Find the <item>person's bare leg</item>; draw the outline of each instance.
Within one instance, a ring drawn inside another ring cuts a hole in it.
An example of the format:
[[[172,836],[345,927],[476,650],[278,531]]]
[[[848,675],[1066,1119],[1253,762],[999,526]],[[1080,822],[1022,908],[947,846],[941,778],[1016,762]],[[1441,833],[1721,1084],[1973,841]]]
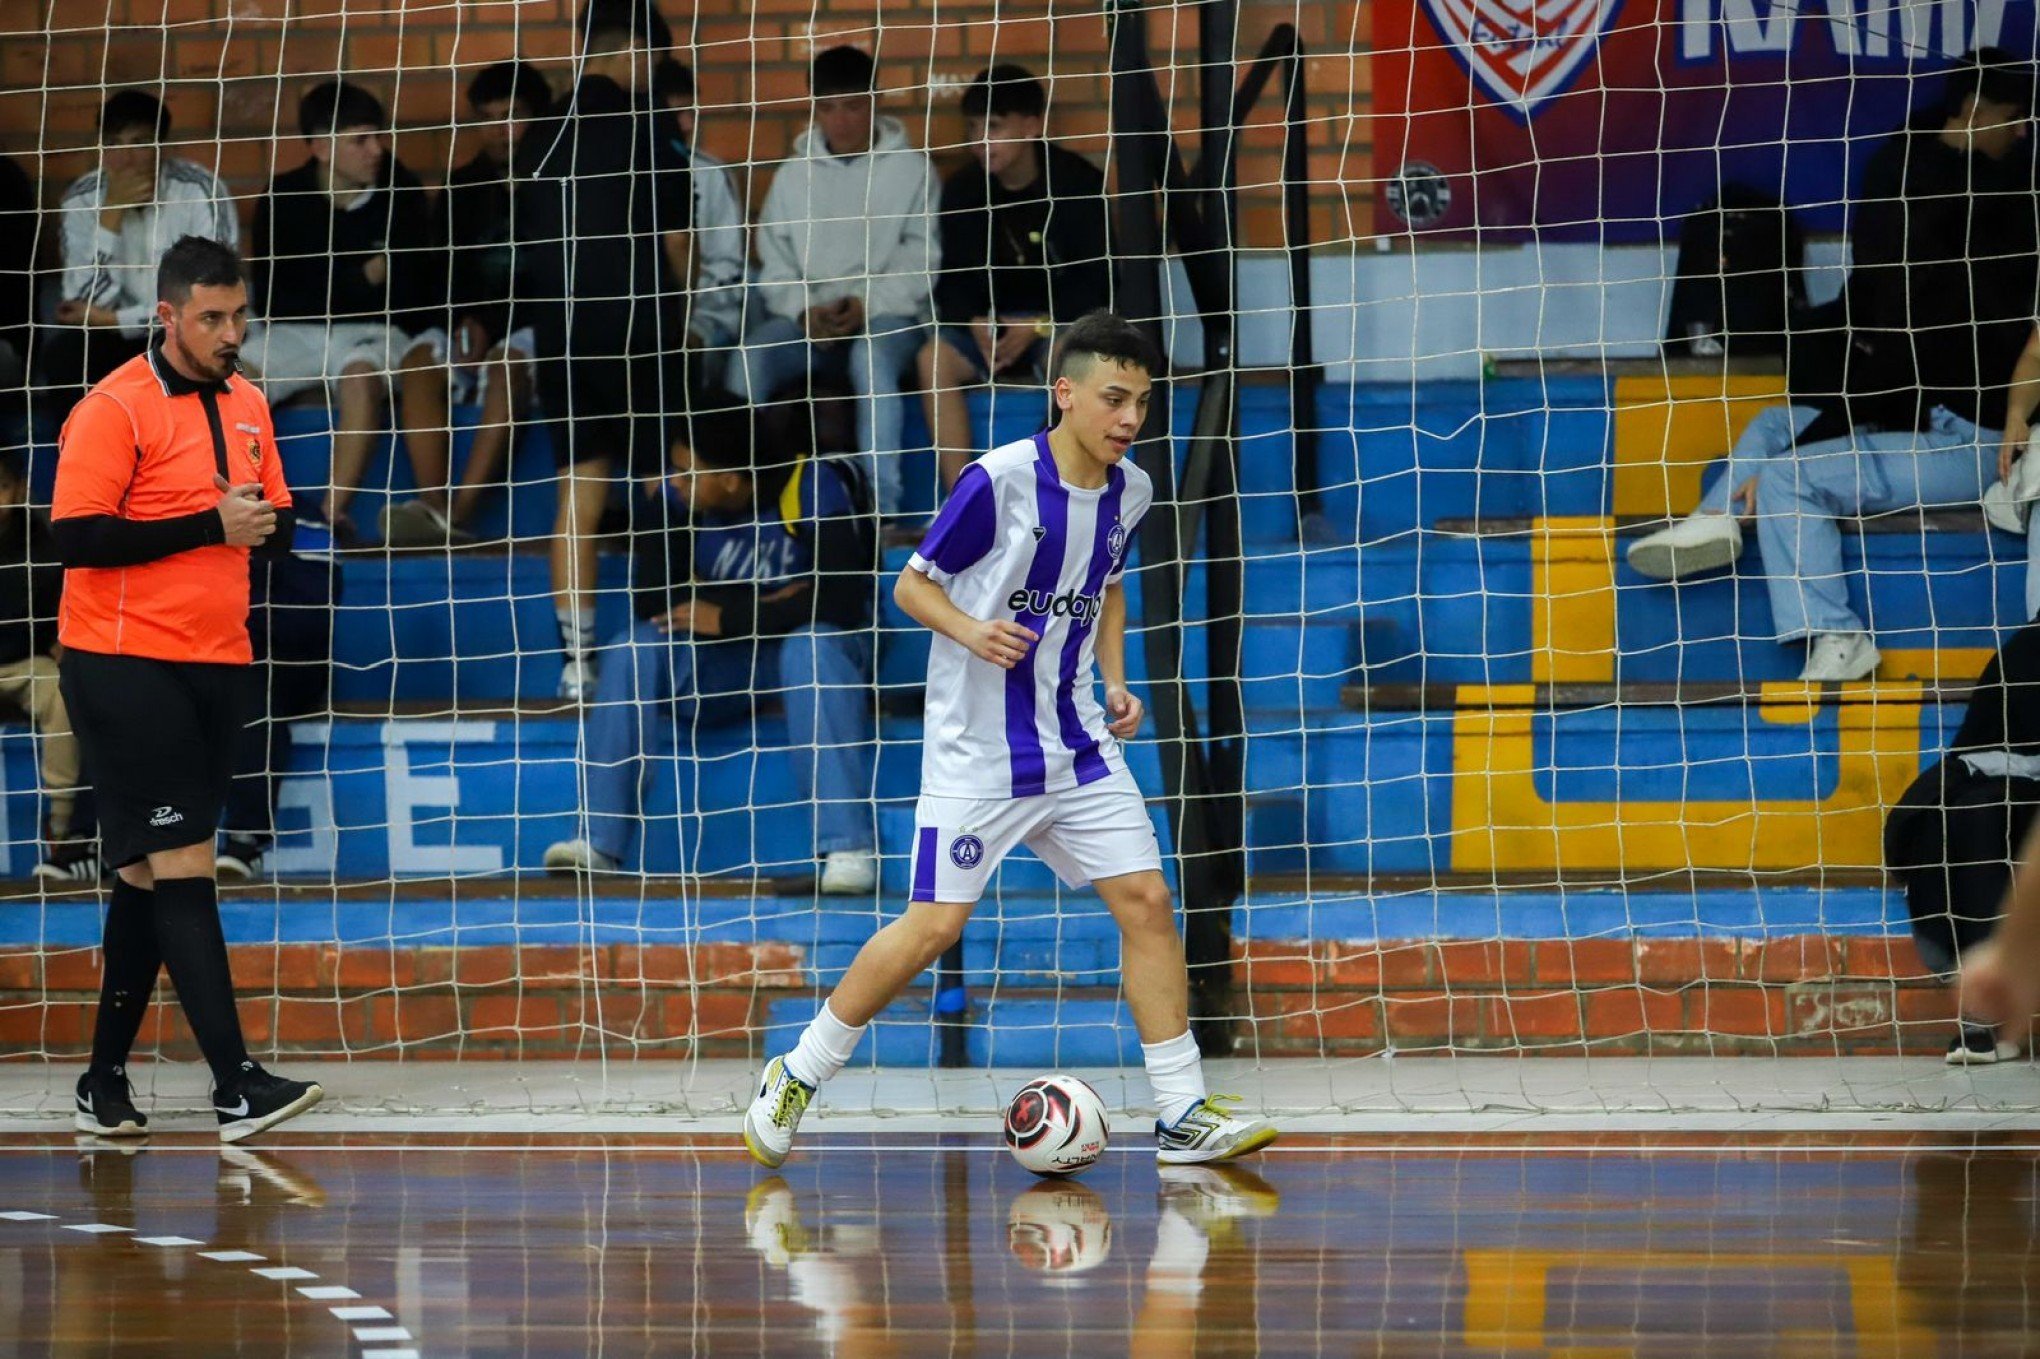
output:
[[[447,370],[427,345],[419,344],[406,353],[400,362],[398,423],[402,429],[419,499],[443,514],[446,508],[449,473],[450,425]]]
[[[593,611],[595,605],[598,531],[611,487],[609,459],[604,456],[572,465],[563,472],[551,550],[551,572],[556,608],[579,616]]]
[[[854,1028],[864,1026],[932,964],[958,938],[975,907],[968,905],[910,902],[904,914],[875,933],[862,948],[825,1004],[840,1022]]]
[[[460,483],[453,500],[450,515],[453,525],[464,528],[477,512],[484,497],[505,483],[505,471],[514,423],[528,407],[531,385],[529,360],[514,358],[500,345],[485,360],[487,372],[480,419]]]
[[[326,509],[328,521],[336,524],[345,516],[350,499],[357,489],[382,428],[381,412],[387,389],[382,377],[364,359],[348,363],[337,380],[337,407]]]
[[[1144,1044],[1163,1043],[1188,1032],[1188,981],[1184,950],[1176,920],[1172,896],[1160,871],[1147,870],[1097,881],[1094,886],[1121,930],[1123,988],[1138,1032]]]
[[[924,346],[915,359],[924,411],[937,457],[942,489],[947,492],[975,455],[971,448],[970,417],[963,390],[977,379],[967,360],[939,338]]]

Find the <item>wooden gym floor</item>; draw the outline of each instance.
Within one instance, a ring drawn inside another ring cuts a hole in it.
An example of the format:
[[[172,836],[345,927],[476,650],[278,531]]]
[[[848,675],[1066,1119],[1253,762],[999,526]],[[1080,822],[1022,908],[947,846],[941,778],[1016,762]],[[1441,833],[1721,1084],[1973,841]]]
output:
[[[260,1148],[225,1151],[192,1135],[158,1135],[145,1147],[22,1133],[0,1142],[0,1356],[143,1355],[359,1356],[936,1355],[1061,1356],[1115,1354],[1973,1355],[2030,1353],[2040,1322],[2040,1142],[2013,1134],[1825,1134],[1293,1137],[1243,1168],[1160,1173],[1146,1149],[1118,1149],[1079,1182],[1038,1183],[983,1136],[831,1135],[819,1129],[779,1176],[761,1173],[726,1139],[631,1136],[279,1136]]]

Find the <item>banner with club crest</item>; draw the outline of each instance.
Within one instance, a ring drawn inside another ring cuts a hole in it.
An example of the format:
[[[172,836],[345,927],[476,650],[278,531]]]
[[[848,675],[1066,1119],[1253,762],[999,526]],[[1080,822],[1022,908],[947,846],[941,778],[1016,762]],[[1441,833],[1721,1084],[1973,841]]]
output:
[[[1791,204],[1810,231],[1840,231],[1862,166],[1884,136],[1937,107],[1943,72],[1970,49],[1996,45],[2025,57],[2035,48],[2036,0],[1373,0],[1373,143],[1378,231],[1629,242],[1674,236],[1680,219],[1731,181]]]

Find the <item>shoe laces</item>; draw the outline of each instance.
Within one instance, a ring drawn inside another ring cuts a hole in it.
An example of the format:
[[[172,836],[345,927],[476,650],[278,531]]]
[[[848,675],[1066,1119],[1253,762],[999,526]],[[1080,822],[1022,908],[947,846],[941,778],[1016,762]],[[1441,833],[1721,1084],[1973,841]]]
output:
[[[773,1108],[772,1121],[775,1126],[783,1128],[788,1127],[804,1112],[814,1091],[782,1068],[784,1083]]]
[[[1240,1102],[1244,1098],[1238,1094],[1224,1093],[1214,1093],[1206,1096],[1204,1100],[1186,1115],[1186,1120],[1201,1114],[1214,1124],[1226,1121],[1234,1117],[1229,1106]]]

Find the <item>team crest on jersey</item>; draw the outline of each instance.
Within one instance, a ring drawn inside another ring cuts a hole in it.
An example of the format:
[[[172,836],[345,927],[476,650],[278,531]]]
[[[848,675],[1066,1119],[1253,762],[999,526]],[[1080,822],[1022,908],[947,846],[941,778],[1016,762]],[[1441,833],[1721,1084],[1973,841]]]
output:
[[[949,851],[950,858],[957,867],[966,870],[973,869],[981,862],[984,855],[984,847],[982,841],[973,834],[959,834],[952,842]]]
[[[1601,39],[1616,17],[1623,0],[1580,0],[1564,5],[1527,7],[1500,0],[1423,0],[1423,7],[1439,33],[1449,42],[1453,53],[1503,112],[1527,122],[1594,57]]]
[[[260,468],[262,457],[262,452],[259,439],[251,438],[247,444],[247,456],[252,467]]]
[[[1106,544],[1110,558],[1116,563],[1120,561],[1124,554],[1127,542],[1127,534],[1124,524],[1116,522],[1108,532]]]

